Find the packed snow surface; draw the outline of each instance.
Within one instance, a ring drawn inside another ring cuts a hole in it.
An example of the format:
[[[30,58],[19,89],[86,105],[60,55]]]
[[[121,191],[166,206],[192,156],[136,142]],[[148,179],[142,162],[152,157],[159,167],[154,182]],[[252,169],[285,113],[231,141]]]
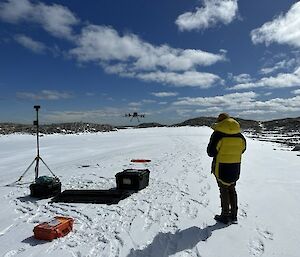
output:
[[[1,208],[0,213],[0,255],[6,257],[18,256],[93,257],[100,256],[115,257],[119,256],[130,257],[144,256],[163,257],[169,256],[214,257],[272,256],[285,257],[299,256],[300,218],[300,161],[299,152],[283,151],[279,145],[247,139],[247,151],[243,156],[241,177],[237,185],[239,204],[238,223],[227,226],[216,223],[213,218],[220,210],[219,194],[215,179],[210,172],[211,159],[206,155],[206,149],[212,129],[205,127],[183,127],[181,128],[164,128],[130,129],[106,133],[74,135],[50,135],[41,137],[41,156],[55,174],[60,178],[64,189],[108,189],[116,186],[115,174],[127,168],[148,168],[150,172],[150,183],[148,187],[113,205],[62,203],[51,203],[50,199],[38,200],[29,197],[29,184],[34,178],[34,169],[29,170],[22,180],[23,184],[9,187],[5,185],[17,180],[36,156],[35,137],[28,135],[9,135],[0,137],[0,189]],[[73,231],[66,236],[49,242],[36,240],[33,236],[33,227],[40,223],[49,220],[58,215],[73,217],[75,221]],[[144,158],[153,160],[147,164],[130,164],[132,158]],[[42,165],[40,175],[49,175],[47,171]]]

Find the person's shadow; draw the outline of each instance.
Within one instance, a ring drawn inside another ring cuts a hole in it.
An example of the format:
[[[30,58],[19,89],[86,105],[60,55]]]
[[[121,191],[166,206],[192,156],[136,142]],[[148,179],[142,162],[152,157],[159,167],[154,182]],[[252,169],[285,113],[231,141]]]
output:
[[[184,230],[178,231],[174,234],[170,233],[163,233],[161,232],[155,236],[152,243],[147,246],[142,250],[136,249],[131,249],[131,250],[127,257],[166,257],[182,251],[188,249],[192,249],[201,241],[205,241],[211,236],[213,231],[227,227],[229,225],[218,223],[201,229],[194,226]]]

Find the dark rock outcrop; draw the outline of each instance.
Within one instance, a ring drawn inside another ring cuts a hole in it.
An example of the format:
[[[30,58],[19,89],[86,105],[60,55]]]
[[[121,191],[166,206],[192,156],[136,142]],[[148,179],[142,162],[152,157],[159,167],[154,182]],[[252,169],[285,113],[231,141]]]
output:
[[[197,118],[190,119],[183,121],[183,122],[172,125],[173,127],[188,126],[211,126],[216,120],[216,118],[214,117],[199,117]]]
[[[143,128],[158,127],[162,127],[166,126],[158,123],[142,123],[138,125],[135,127],[139,128]]]
[[[106,132],[115,130],[113,126],[104,124],[83,123],[81,122],[75,122],[73,123],[64,123],[44,125],[40,125],[39,130],[41,134],[53,134],[57,133],[62,134],[72,134],[88,132],[88,133],[99,132]],[[6,134],[19,133],[32,134],[36,133],[36,126],[32,125],[17,124],[11,123],[2,123],[0,126],[0,134],[4,135]]]
[[[184,121],[184,122],[172,125],[173,126],[210,126],[217,121],[215,117],[197,117],[199,118],[195,118]],[[245,130],[251,130],[258,131],[261,129],[260,125],[258,121],[242,119],[240,118],[235,118],[240,124],[242,129]]]
[[[258,121],[235,118],[239,122],[244,133],[249,137],[255,138],[262,141],[267,141],[281,144],[298,149],[300,142],[300,117],[296,118],[286,118],[260,122]],[[113,131],[117,129],[126,129],[130,126],[125,126],[114,127],[110,125],[78,122],[72,123],[65,123],[41,125],[39,130],[41,134],[53,134],[57,133],[62,134],[70,134],[85,133],[104,132]],[[28,125],[11,123],[0,123],[0,134],[4,135],[8,134],[17,133],[36,134],[36,126],[32,125]],[[189,119],[185,121],[170,126],[170,127],[191,126],[210,126],[217,121],[215,117],[199,117],[197,118]],[[136,128],[163,127],[165,125],[154,123],[143,123],[136,126],[131,126],[129,127]]]
[[[279,119],[268,121],[262,122],[262,124],[265,129],[265,130],[272,131],[281,131],[285,133],[288,132],[296,132],[300,133],[300,117],[296,118],[291,118]]]

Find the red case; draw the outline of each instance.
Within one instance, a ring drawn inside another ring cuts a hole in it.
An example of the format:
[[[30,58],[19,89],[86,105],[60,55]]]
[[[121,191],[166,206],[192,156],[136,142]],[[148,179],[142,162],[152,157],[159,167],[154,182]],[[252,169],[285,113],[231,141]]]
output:
[[[56,238],[62,237],[68,234],[73,228],[73,224],[74,220],[73,219],[69,217],[64,217],[59,216],[55,217],[51,220],[47,222],[44,222],[34,227],[33,231],[34,233],[34,237],[37,239],[50,241]]]

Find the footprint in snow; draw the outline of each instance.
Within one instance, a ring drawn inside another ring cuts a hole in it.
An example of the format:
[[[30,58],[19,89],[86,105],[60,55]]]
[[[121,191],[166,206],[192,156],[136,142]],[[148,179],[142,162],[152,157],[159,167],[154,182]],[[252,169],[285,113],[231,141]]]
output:
[[[239,218],[240,218],[242,219],[247,217],[248,216],[247,214],[248,204],[241,204],[240,206],[239,204],[238,214]]]
[[[210,189],[211,188],[209,184],[208,184],[204,186],[200,189],[199,195],[203,197],[204,196],[207,194]]]
[[[251,255],[256,257],[257,256],[261,256],[264,252],[265,248],[264,244],[262,240],[258,238],[256,238],[251,240],[250,239],[249,246],[249,251]]]
[[[189,192],[189,185],[188,184],[184,184],[183,189],[184,192]]]
[[[205,208],[208,206],[210,201],[208,200],[210,199],[202,199],[204,200],[200,201],[200,204]]]
[[[23,252],[27,249],[24,248],[19,248],[21,249],[13,250],[12,250],[3,255],[3,257],[9,257],[14,256]]]
[[[266,229],[261,229],[257,228],[258,233],[264,238],[269,240],[273,240],[273,233],[269,231]]]
[[[256,257],[257,256],[259,256],[263,254],[265,250],[265,245],[264,241],[267,240],[273,240],[273,233],[266,229],[258,228],[256,228],[256,232],[257,231],[259,235],[255,238],[249,241],[249,250],[252,255]]]
[[[240,209],[238,214],[240,218],[246,218],[247,217],[247,213],[244,209]]]
[[[190,219],[194,219],[196,218],[198,213],[198,209],[196,207],[192,206],[192,204],[188,201],[185,202],[184,201],[181,207],[183,213],[187,215]]]

